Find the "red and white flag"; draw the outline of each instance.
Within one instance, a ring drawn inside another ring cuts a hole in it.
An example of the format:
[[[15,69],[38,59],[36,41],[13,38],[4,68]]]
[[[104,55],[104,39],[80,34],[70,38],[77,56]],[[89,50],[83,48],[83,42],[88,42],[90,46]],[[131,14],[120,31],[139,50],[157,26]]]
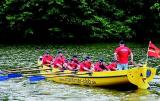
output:
[[[148,56],[158,58],[160,58],[160,49],[157,47],[150,41],[149,43],[148,52]]]

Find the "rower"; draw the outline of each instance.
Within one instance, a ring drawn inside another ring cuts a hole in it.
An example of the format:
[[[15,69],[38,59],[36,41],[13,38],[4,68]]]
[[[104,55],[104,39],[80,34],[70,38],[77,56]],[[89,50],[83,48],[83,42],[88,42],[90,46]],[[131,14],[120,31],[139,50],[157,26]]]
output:
[[[80,70],[78,70],[82,72],[85,71],[92,72],[94,70],[94,66],[90,57],[88,56],[86,57],[85,58],[80,64]]]
[[[75,55],[71,58],[73,59],[70,59],[69,63],[68,61],[68,69],[73,71],[78,70],[79,64],[78,57],[79,56]]]
[[[63,65],[64,64],[66,59],[61,50],[59,50],[57,56],[56,55],[55,59],[53,63],[53,67],[55,68],[59,68],[60,70],[64,70]]]
[[[105,67],[110,71],[115,71],[117,67],[117,61],[116,60],[112,60],[112,62]]]
[[[53,60],[54,59],[52,55],[49,54],[49,51],[46,51],[42,57],[42,65],[45,65],[50,66],[50,65]]]
[[[94,71],[98,72],[101,71],[105,70],[109,70],[110,69],[106,68],[106,65],[103,59],[99,59],[94,65]]]

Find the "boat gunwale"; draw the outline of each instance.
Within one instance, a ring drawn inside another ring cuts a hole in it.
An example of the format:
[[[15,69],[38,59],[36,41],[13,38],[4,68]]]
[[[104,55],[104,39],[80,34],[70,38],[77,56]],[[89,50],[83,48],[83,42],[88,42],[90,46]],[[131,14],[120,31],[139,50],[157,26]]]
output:
[[[112,76],[85,76],[71,75],[56,75],[52,77],[70,77],[83,78],[107,78],[120,77],[125,77],[126,76],[127,78],[127,75],[122,75],[116,76],[118,75]]]

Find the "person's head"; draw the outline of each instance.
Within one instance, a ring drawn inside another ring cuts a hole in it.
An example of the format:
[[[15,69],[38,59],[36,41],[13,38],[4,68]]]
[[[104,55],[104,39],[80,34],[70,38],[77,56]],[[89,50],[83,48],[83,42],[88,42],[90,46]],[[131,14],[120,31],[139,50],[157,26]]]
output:
[[[72,63],[75,63],[73,59],[70,59],[71,64]]]
[[[69,63],[67,62],[71,60],[69,59],[65,59],[65,63]]]
[[[124,46],[125,44],[125,43],[122,39],[119,43],[120,46]]]
[[[98,62],[101,64],[103,64],[104,60],[103,59],[99,59]]]
[[[78,56],[77,55],[73,55],[72,60],[75,61],[73,60],[78,60]]]
[[[91,57],[87,56],[83,59],[86,61],[92,62],[91,61]]]
[[[57,52],[59,56],[63,56],[62,50],[58,50],[58,52]]]
[[[49,51],[47,49],[45,52],[46,55],[49,55]]]

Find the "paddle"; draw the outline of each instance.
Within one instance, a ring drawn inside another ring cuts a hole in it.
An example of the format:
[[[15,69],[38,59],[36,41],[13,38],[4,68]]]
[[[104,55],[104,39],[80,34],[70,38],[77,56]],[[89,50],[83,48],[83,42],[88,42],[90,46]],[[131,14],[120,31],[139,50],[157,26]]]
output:
[[[41,75],[58,75],[58,72],[62,72],[60,71],[56,72],[50,73],[41,73],[29,74],[23,74],[23,76],[28,76]],[[61,73],[64,74],[71,74],[69,73]]]
[[[15,78],[22,77],[22,74],[18,73],[13,73],[15,74],[10,73],[12,74],[8,74],[8,78]]]
[[[8,69],[8,71],[12,71],[23,70],[36,68],[39,68],[41,66],[36,66],[32,67],[17,67],[13,69]]]
[[[3,70],[3,73],[13,73],[26,72],[38,71],[45,70],[52,70],[52,68],[48,69],[35,69],[25,70],[13,71]]]
[[[11,78],[23,77],[22,76],[21,74],[11,74],[7,76],[0,76],[0,81],[5,81]],[[31,82],[36,81],[45,80],[46,77],[44,76],[30,76],[32,77],[28,77]]]
[[[7,74],[8,78],[14,78],[23,77],[22,73],[19,72],[30,72],[34,71],[47,70],[53,70],[51,69],[31,69],[33,70],[29,70],[15,71],[4,71],[6,72],[2,74]]]
[[[4,81],[9,79],[8,76],[0,76],[0,81]]]
[[[29,81],[32,82],[43,80],[47,79],[46,78],[45,76],[31,76],[30,78],[29,76]]]
[[[87,75],[92,76],[92,73],[88,72],[87,73],[75,74],[68,73],[64,73],[56,74],[56,76],[75,76],[73,77],[80,75],[84,75],[89,74]],[[64,74],[66,75],[63,75]]]
[[[51,69],[31,69],[29,70],[25,70],[13,71],[4,70],[4,72],[12,73],[23,72],[30,72],[34,71],[47,70],[53,70]]]
[[[9,74],[6,76],[0,76],[0,81],[4,81],[9,79],[12,78],[22,77],[22,74],[15,73],[17,74]]]
[[[84,75],[89,74],[90,75],[92,73],[88,73],[78,74],[73,74],[67,73],[70,75],[63,75],[59,74],[61,75],[56,75],[48,77],[42,76],[32,76],[28,78],[30,82],[35,82],[39,81],[44,80],[47,78],[53,78],[59,76],[57,77],[66,76],[71,76]],[[50,74],[42,74],[45,75],[52,75]],[[66,73],[61,73],[64,74],[68,74]]]
[[[10,78],[15,78],[29,76],[33,76],[28,78],[30,79],[28,80],[33,81],[45,80],[43,79],[47,77],[43,76],[40,75],[44,75],[55,75],[51,77],[60,76],[73,76],[80,75],[84,75],[89,74],[90,75],[93,73],[85,73],[81,74],[77,74],[76,75],[77,71],[73,71],[69,73],[63,73],[63,71],[58,71],[51,73],[43,73],[29,74],[22,74],[17,72],[26,72],[31,71],[46,70],[53,70],[51,69],[31,69],[33,70],[28,70],[14,71],[6,71],[10,74],[7,75],[9,76],[4,76],[5,80],[7,80],[7,78],[5,77],[8,77],[8,80]],[[67,75],[64,75],[65,74]]]
[[[86,73],[76,74],[75,72],[65,73],[60,73],[55,72],[51,73],[45,73],[31,74],[24,74],[24,76],[32,76],[32,78],[35,78],[33,79],[38,81],[39,80],[45,80],[43,79],[39,79],[39,77],[38,75],[42,75],[40,76],[41,78],[42,76],[43,75],[52,75],[48,77],[44,76],[43,78],[51,78],[65,76],[74,76],[74,77],[78,75],[84,75],[89,74],[87,75],[92,76],[92,73],[88,72],[87,73],[85,72]],[[61,72],[61,71],[60,70],[60,72]],[[34,76],[35,75],[37,76]],[[30,79],[30,78],[29,77],[29,79]]]
[[[67,73],[58,73],[58,72],[63,72],[61,71],[50,73],[45,73],[33,74],[29,75],[30,74],[23,74],[23,75],[19,73],[12,74],[8,74],[8,76],[0,76],[0,81],[4,81],[10,79],[10,78],[14,78],[21,77],[29,76],[31,77],[28,77],[29,81],[32,82],[44,80],[47,78],[50,78],[58,76],[58,77],[63,76],[71,76],[84,75],[89,74],[91,76],[92,73],[87,73],[75,74],[75,72]],[[54,75],[50,77],[41,76],[44,75]],[[33,75],[34,75],[34,76],[30,76]]]

